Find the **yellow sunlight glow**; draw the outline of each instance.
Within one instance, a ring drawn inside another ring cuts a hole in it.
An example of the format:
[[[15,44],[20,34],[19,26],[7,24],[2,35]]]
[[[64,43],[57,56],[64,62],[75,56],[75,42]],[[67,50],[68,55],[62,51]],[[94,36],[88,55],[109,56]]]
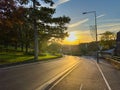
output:
[[[65,44],[74,45],[78,44],[78,39],[77,41],[78,37],[77,37],[75,32],[70,32],[68,37],[65,38],[62,43]]]
[[[74,32],[71,32],[69,36],[70,37],[65,38],[69,41],[71,41],[71,42],[76,40],[77,38]]]
[[[70,32],[68,37],[65,38],[62,42],[62,44],[69,45],[77,45],[81,43],[85,43],[93,41],[93,39],[90,35],[88,31],[86,32]]]

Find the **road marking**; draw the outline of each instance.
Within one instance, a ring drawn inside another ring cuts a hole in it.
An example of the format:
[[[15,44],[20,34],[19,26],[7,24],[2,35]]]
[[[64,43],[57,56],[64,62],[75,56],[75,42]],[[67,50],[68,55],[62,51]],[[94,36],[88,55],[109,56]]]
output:
[[[79,90],[82,90],[83,84],[81,84]]]
[[[76,66],[71,69],[71,70],[61,77],[58,81],[53,84],[55,85],[51,85],[53,86],[47,90],[53,90],[51,89],[55,86],[62,80],[70,73],[78,66],[76,64]]]
[[[79,62],[76,64],[73,65],[69,68],[59,74],[53,78],[37,88],[35,90],[45,90],[48,87],[50,88],[48,90],[50,90],[56,85],[65,77],[71,72],[78,66]],[[50,87],[49,86],[51,83],[54,83],[54,84],[51,86]],[[58,79],[58,80],[57,79]],[[57,80],[57,81],[56,80]],[[56,82],[55,81],[56,81]],[[54,82],[55,82],[55,83]]]
[[[104,80],[108,88],[108,90],[112,90],[109,84],[102,71],[98,64],[94,61],[96,64]]]

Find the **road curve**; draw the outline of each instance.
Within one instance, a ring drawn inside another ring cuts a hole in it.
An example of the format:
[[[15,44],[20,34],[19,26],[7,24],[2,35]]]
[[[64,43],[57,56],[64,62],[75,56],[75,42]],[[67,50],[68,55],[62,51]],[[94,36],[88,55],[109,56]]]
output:
[[[0,71],[0,90],[35,90],[35,89],[43,84],[57,75],[73,65],[74,64],[78,64],[76,63],[80,62],[79,58],[71,56],[64,56],[64,57],[59,59],[47,61],[45,61],[29,64],[21,65],[5,68],[1,68]]]

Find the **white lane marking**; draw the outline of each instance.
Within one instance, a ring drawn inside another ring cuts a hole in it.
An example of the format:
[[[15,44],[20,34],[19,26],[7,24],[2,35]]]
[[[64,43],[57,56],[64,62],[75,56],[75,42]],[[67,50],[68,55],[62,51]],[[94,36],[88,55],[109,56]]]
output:
[[[53,78],[37,88],[35,90],[45,90],[46,87],[49,86],[49,85],[60,77],[61,77],[59,80],[59,81],[62,80],[61,78],[64,78],[60,76],[64,76],[64,73],[65,75],[68,75],[73,69],[75,69],[75,67],[77,67],[78,64],[79,64],[79,62],[78,63],[71,66],[71,67],[62,72]],[[52,86],[53,89],[53,86],[55,86],[55,85]],[[67,74],[65,74],[67,72]],[[71,70],[70,69],[71,69]],[[69,71],[70,70],[70,71]],[[69,71],[69,72],[68,71]],[[58,81],[57,81],[58,82]],[[50,90],[50,89],[49,90]]]
[[[108,88],[108,90],[112,90],[109,84],[102,71],[98,64],[94,61],[96,64],[104,80]]]
[[[83,84],[81,84],[79,90],[82,90]]]
[[[74,67],[68,72],[64,75],[56,82],[55,82],[53,86],[48,89],[48,90],[52,90],[54,86],[55,86],[62,80],[70,73],[78,66],[78,65],[78,64],[74,66],[76,67]]]

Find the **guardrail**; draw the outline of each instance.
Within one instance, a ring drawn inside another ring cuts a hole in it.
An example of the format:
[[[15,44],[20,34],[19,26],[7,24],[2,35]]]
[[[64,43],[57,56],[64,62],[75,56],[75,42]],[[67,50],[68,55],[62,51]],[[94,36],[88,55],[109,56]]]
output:
[[[120,57],[116,56],[112,56],[112,60],[113,59],[120,62]]]
[[[106,56],[108,57],[103,57],[108,61],[118,69],[120,69],[120,57],[116,56]]]

